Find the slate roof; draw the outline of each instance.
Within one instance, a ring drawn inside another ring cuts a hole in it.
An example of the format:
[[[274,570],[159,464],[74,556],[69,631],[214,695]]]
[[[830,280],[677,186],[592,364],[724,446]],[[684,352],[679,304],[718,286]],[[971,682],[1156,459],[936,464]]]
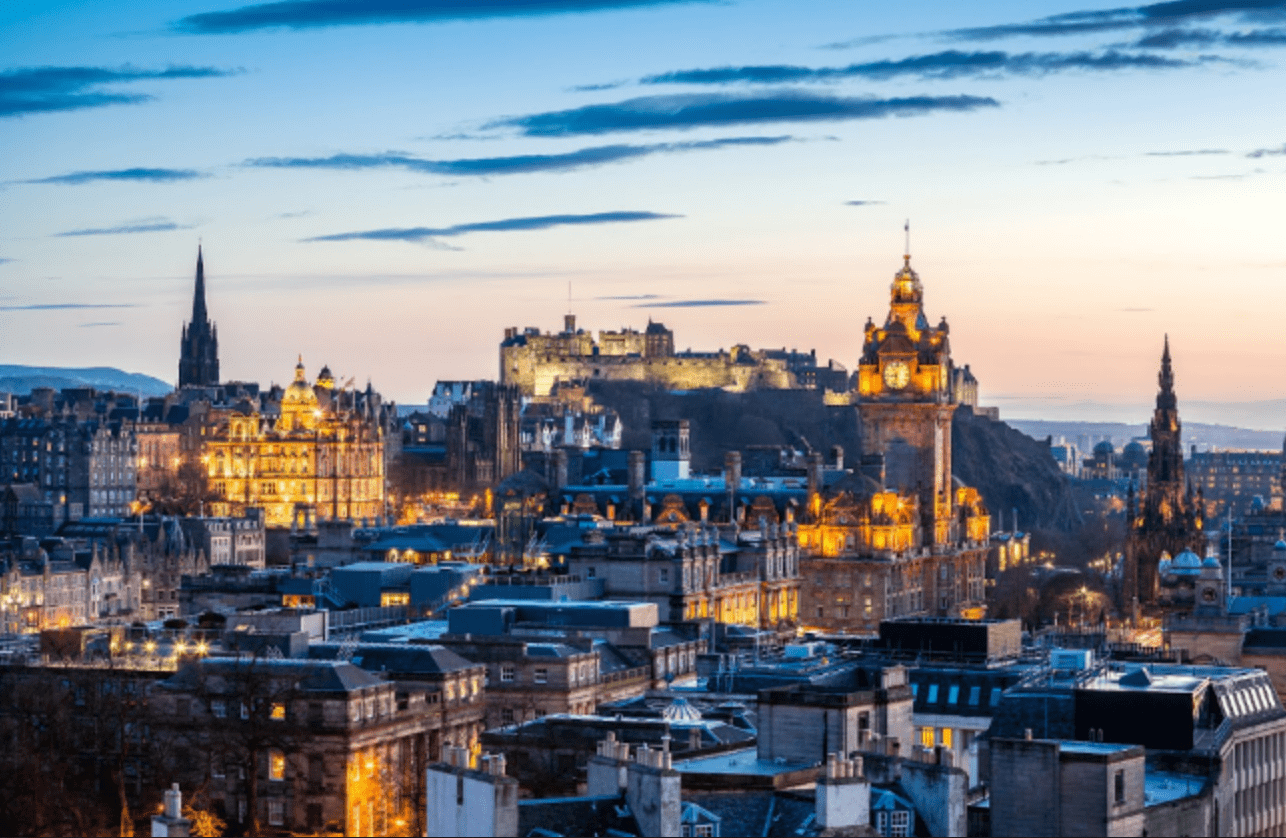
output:
[[[638,836],[642,833],[632,813],[621,796],[562,798],[518,801],[518,836],[594,836],[609,835]]]
[[[351,663],[369,672],[380,672],[391,678],[414,681],[417,677],[442,675],[481,666],[466,659],[448,648],[438,645],[383,643],[362,643],[352,649]],[[309,658],[316,660],[336,660],[344,648],[343,644],[331,643],[316,643],[309,646]]]
[[[187,664],[162,684],[178,690],[192,689],[198,686],[203,672],[211,677],[228,676],[254,671],[263,672],[267,678],[297,681],[299,690],[307,692],[336,693],[349,693],[385,683],[373,675],[348,662],[293,659],[258,659],[211,658]]]

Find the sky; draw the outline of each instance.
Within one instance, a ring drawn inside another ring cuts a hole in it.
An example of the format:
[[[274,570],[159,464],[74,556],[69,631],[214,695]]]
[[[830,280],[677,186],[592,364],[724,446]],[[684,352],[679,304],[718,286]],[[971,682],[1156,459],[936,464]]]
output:
[[[204,247],[209,309],[218,326],[224,379],[288,382],[297,355],[404,403],[424,403],[436,380],[495,377],[505,327],[559,329],[569,309],[592,331],[664,322],[680,348],[795,347],[855,368],[866,317],[884,318],[907,223],[929,318],[948,317],[954,358],[978,376],[982,400],[1011,417],[1145,421],[1153,398],[1162,339],[1169,334],[1180,400],[1244,403],[1286,398],[1286,234],[1285,0],[1181,0],[1138,6],[1094,6],[1087,0],[963,3],[928,0],[876,5],[842,0],[324,0],[239,4],[234,0],[138,0],[128,3],[5,1],[0,17],[0,364],[116,367],[174,381],[198,243]]]

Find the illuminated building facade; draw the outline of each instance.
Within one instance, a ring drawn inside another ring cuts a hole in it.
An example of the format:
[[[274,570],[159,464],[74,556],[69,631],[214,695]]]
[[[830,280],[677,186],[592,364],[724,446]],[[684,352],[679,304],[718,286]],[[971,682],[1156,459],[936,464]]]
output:
[[[270,398],[262,405],[244,402],[241,408],[210,410],[203,433],[202,458],[207,467],[212,492],[219,498],[212,511],[218,516],[243,515],[248,508],[261,507],[268,527],[283,527],[323,520],[373,520],[385,514],[385,423],[382,410],[369,388],[365,394],[336,391],[329,370],[323,368],[315,385],[308,382],[302,360],[295,369],[295,378],[276,403]]]
[[[946,318],[932,328],[923,311],[923,288],[908,256],[892,282],[890,312],[881,328],[868,319],[855,389],[842,400],[855,406],[860,420],[862,447],[859,471],[823,489],[820,457],[814,457],[809,468],[807,512],[799,528],[802,586],[800,620],[808,626],[873,632],[882,620],[905,616],[982,616],[990,519],[978,490],[960,484],[951,474],[951,423],[957,400],[964,394],[951,362]]]

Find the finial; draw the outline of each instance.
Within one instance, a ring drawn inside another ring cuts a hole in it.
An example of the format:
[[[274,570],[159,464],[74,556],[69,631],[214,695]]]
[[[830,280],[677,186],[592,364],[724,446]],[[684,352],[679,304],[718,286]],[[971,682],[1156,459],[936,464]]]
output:
[[[904,258],[905,262],[909,265],[910,255],[909,220],[909,217],[904,224],[905,241]]]

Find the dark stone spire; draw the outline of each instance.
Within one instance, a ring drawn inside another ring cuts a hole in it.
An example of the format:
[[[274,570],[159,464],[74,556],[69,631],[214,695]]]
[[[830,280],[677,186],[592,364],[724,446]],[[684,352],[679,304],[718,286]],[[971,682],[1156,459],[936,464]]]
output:
[[[1165,338],[1163,353],[1161,361],[1161,366],[1158,376],[1159,389],[1156,404],[1158,410],[1177,410],[1177,400],[1173,390],[1174,380],[1167,334]]]
[[[183,328],[179,368],[179,387],[192,386],[210,386],[219,384],[219,367],[217,351],[217,330],[209,319],[206,306],[203,255],[199,245],[193,300],[192,321]]]
[[[193,304],[193,312],[191,322],[194,324],[207,322],[208,318],[205,297],[205,287],[203,257],[201,245],[199,244]]]

